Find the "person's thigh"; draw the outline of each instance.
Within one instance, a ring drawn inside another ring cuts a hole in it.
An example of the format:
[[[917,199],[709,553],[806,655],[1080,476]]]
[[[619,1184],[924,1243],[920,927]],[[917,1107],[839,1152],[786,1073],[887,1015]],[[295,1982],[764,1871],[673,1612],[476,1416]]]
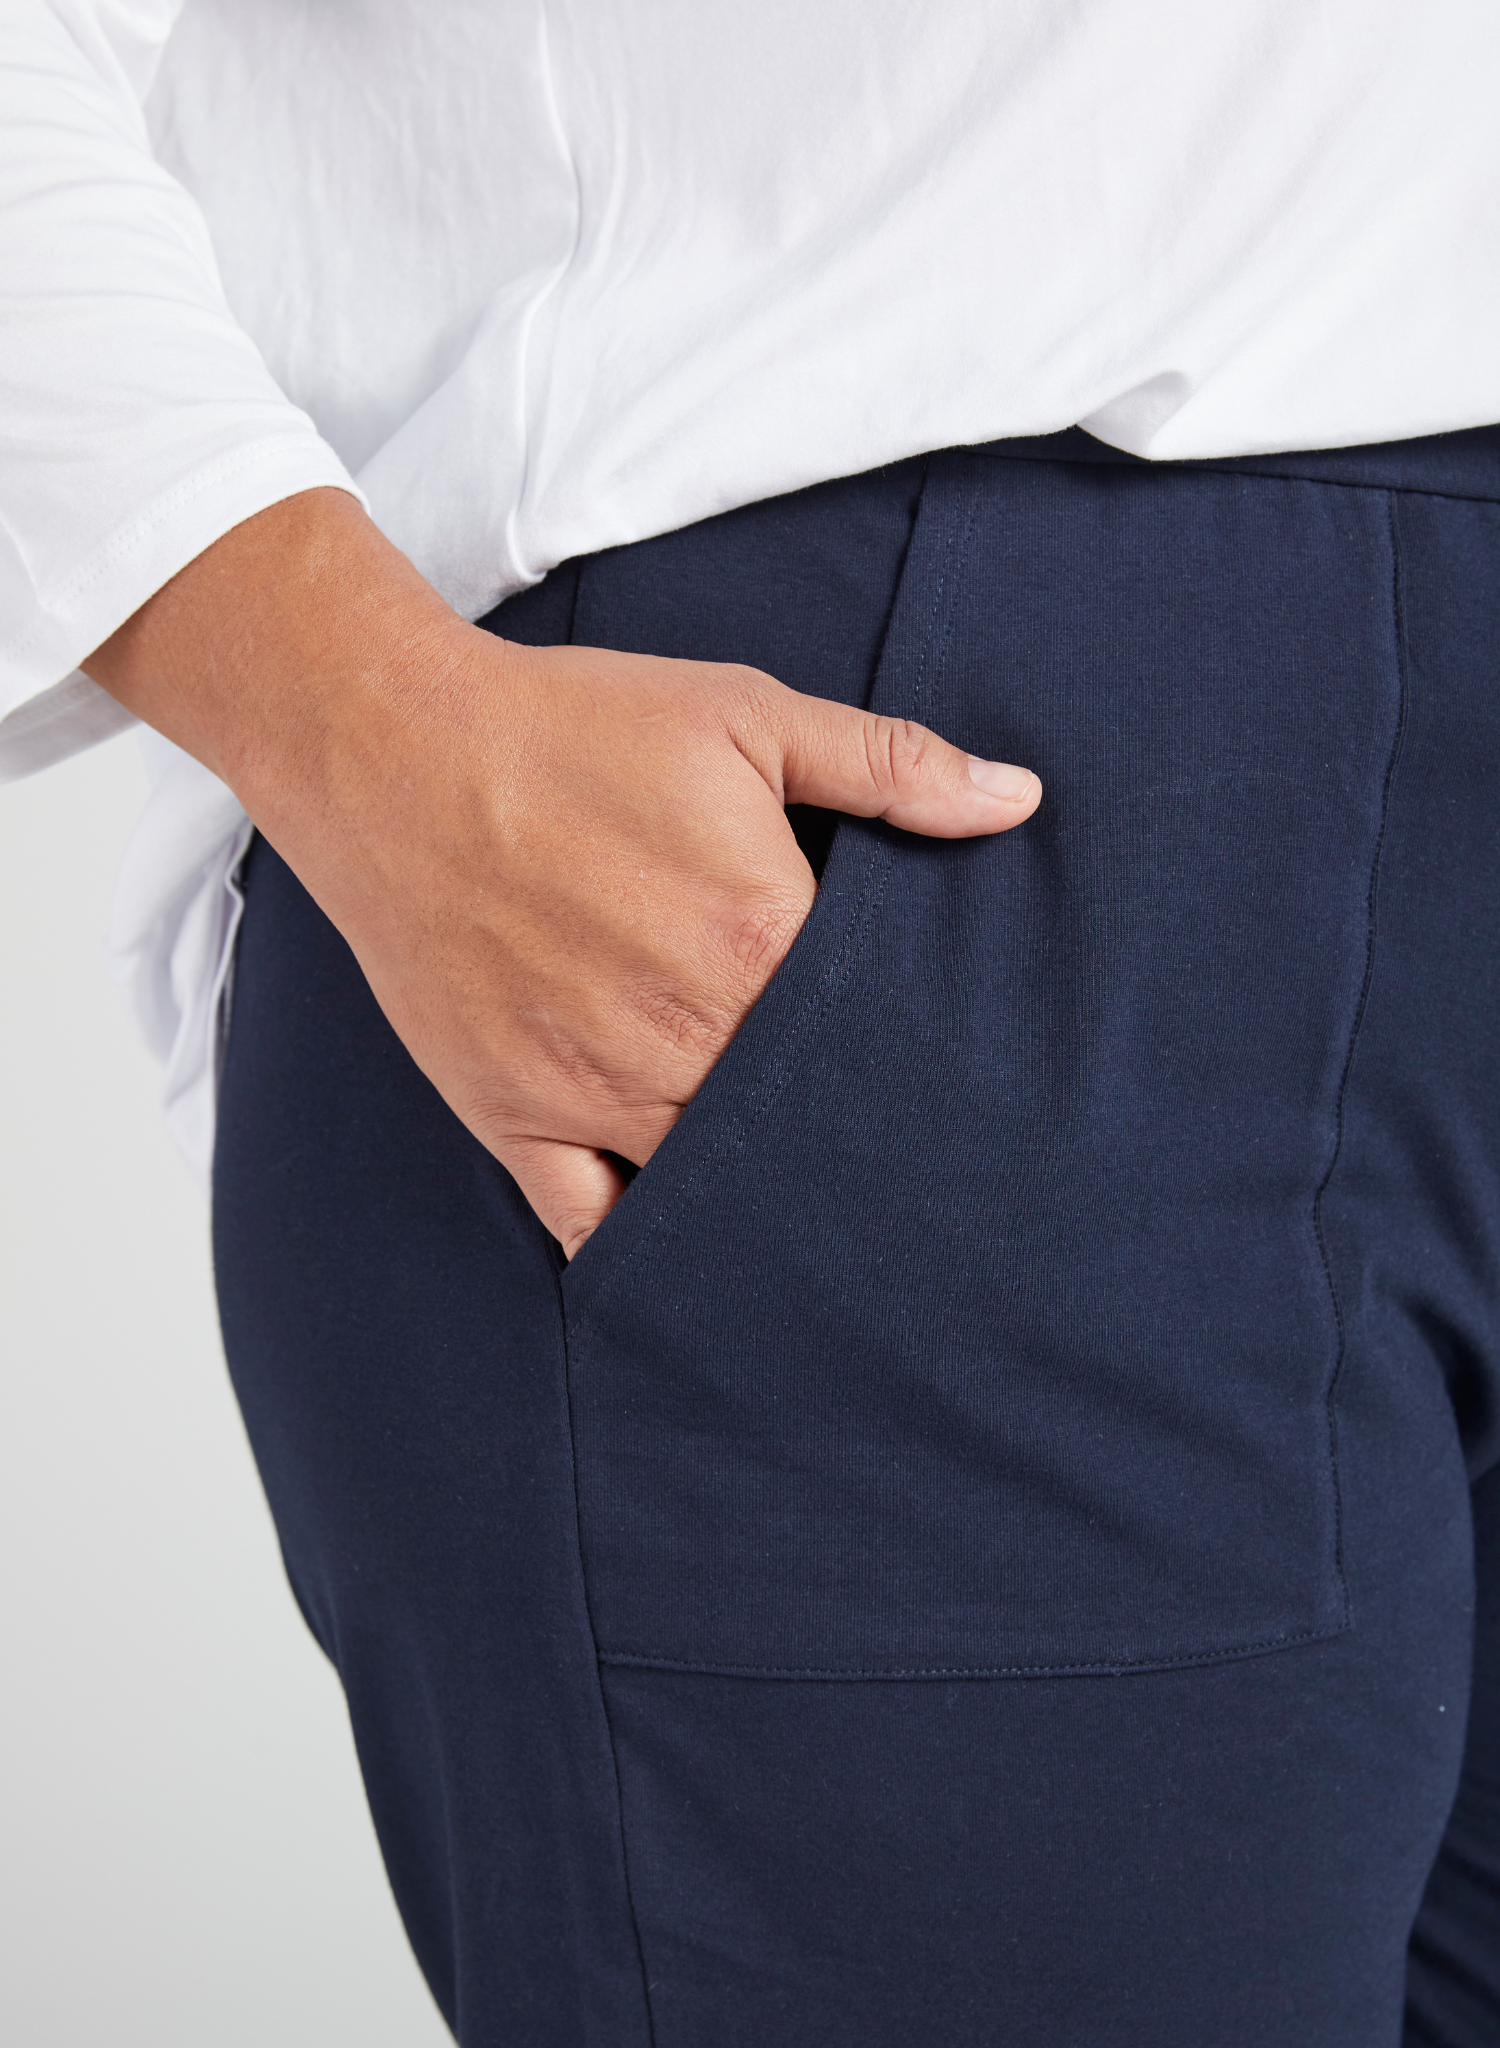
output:
[[[1499,747],[1477,624],[1455,645],[1445,576],[1500,564],[1492,511],[1321,483],[945,455],[888,475],[825,488],[575,566],[495,616],[498,631],[764,665],[793,685],[919,718],[977,753],[1034,765],[1048,792],[1035,821],[998,841],[937,844],[846,821],[803,936],[680,1124],[567,1272],[502,1171],[455,1123],[394,1042],[340,942],[266,847],[253,855],[221,1109],[215,1234],[227,1347],[299,1596],[345,1679],[381,1837],[418,1952],[465,2043],[966,2043],[1369,2048],[1399,2040],[1407,1938],[1453,1797],[1465,1724],[1472,1592],[1464,1453],[1479,1467],[1493,1366],[1496,1090],[1484,1053],[1497,863],[1486,829]],[[1455,1415],[1455,1329],[1471,1398]]]

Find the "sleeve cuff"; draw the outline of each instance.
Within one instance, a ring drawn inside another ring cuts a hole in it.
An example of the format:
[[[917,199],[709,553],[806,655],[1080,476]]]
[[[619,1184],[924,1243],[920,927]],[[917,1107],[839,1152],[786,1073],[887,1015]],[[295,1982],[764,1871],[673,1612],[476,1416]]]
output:
[[[364,505],[365,499],[332,449],[307,431],[264,439],[221,455],[162,493],[104,541],[53,590],[39,592],[18,549],[0,539],[0,595],[4,613],[21,631],[0,650],[0,783],[22,778],[112,736],[136,721],[77,667],[152,595],[216,539],[260,510],[307,489],[331,486],[347,490]]]

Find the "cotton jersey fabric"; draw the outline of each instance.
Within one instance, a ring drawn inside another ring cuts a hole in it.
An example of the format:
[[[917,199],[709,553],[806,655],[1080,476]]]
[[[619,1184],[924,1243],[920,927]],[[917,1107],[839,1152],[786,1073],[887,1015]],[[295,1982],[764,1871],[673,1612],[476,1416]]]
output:
[[[807,927],[692,1105],[570,1267],[497,1162],[454,1119],[387,1027],[346,946],[267,845],[251,850],[215,1172],[215,1251],[227,1352],[299,1601],[344,1679],[378,1830],[417,1956],[464,2047],[967,2048],[1480,2048],[1500,2035],[1500,1073],[1500,839],[1500,433],[1243,465],[1155,466],[1109,457],[1084,435],[935,454],[563,566],[486,621],[510,637],[754,663],[836,699],[930,721],[979,754],[1034,762],[1048,793],[1027,825],[993,840],[939,842],[810,812],[795,821],[823,876]]]
[[[1500,17],[1486,0],[1225,0],[1096,0],[1089,7],[780,0],[751,8],[691,0],[332,0],[311,9],[282,0],[9,0],[0,14],[0,419],[0,770],[23,772],[118,728],[125,717],[75,666],[165,580],[231,525],[294,490],[356,483],[382,527],[469,618],[566,559],[928,448],[1084,425],[1107,442],[1149,457],[1210,457],[1421,436],[1500,419],[1500,253],[1491,214],[1500,175]],[[169,1116],[200,1167],[211,1149],[216,1032],[237,907],[228,882],[247,830],[235,800],[193,763],[152,745],[156,798],[122,877],[113,952],[148,1040],[168,1062]]]

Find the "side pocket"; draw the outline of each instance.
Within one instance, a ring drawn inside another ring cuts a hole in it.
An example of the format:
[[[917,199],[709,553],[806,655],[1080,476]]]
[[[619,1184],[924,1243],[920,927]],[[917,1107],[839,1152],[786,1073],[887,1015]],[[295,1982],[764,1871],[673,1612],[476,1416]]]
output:
[[[831,836],[813,909],[782,965],[664,1143],[566,1271],[563,1293],[569,1316],[581,1328],[596,1312],[601,1301],[623,1282],[647,1245],[672,1241],[691,1227],[691,1214],[710,1186],[755,1142],[792,1078],[805,1069],[817,1038],[836,1015],[874,928],[898,846],[906,836],[862,821],[843,820]],[[872,698],[873,707],[920,719],[951,622],[979,490],[979,479],[947,465],[929,476],[894,600]]]
[[[1261,1654],[1347,1626],[1328,1407],[1340,1340],[1318,1241],[1315,1207],[1336,1155],[1340,1098],[1369,971],[1371,893],[1401,704],[1385,502],[1375,493],[1305,482],[952,456],[935,461],[878,681],[877,706],[920,717],[963,746],[1036,766],[1048,793],[1033,822],[994,841],[930,842],[859,824],[840,827],[818,911],[719,1070],[563,1285],[584,1559],[602,1655],[619,1662],[769,1675],[849,1677],[1116,1671]]]

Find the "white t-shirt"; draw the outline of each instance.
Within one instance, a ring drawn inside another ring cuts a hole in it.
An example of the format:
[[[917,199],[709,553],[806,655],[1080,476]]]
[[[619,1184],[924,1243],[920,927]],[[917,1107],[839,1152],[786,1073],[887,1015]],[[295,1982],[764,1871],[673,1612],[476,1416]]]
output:
[[[75,666],[167,578],[231,525],[295,490],[344,482],[451,602],[472,618],[565,558],[929,448],[1081,425],[1147,458],[1218,456],[1393,439],[1500,420],[1500,13],[1491,0],[1077,0],[759,0],[34,0],[0,3],[0,772],[25,773],[129,722]],[[234,799],[193,762],[154,742],[158,789],[121,878],[114,951],[150,1037],[169,1062],[169,1112],[200,1163],[211,1145],[214,1017],[236,909],[228,878],[246,829]]]

